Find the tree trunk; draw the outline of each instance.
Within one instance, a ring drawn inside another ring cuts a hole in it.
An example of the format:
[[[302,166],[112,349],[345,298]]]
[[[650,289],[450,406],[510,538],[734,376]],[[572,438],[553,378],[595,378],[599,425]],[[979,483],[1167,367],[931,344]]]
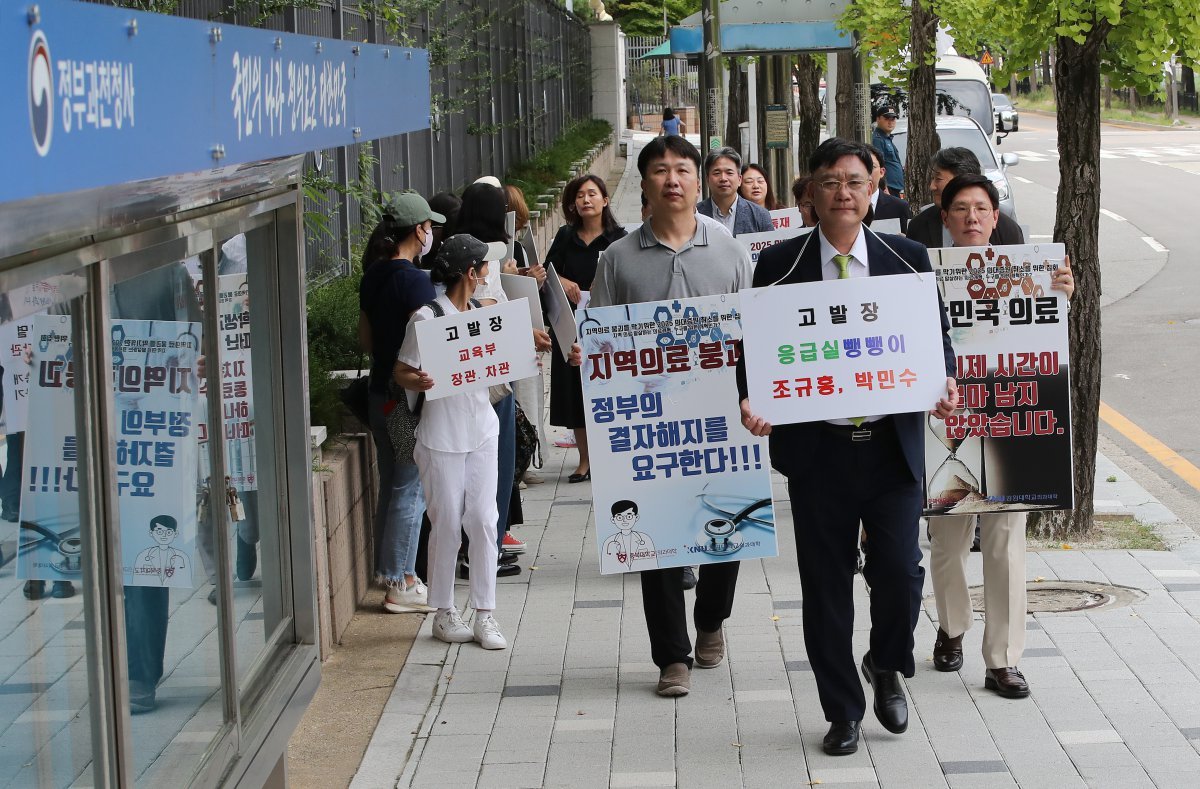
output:
[[[1048,50],[1042,52],[1042,82],[1053,89],[1054,83],[1051,64],[1051,52]]]
[[[1035,514],[1029,522],[1041,534],[1059,539],[1091,532],[1093,525],[1093,504],[1101,378],[1101,317],[1099,300],[1101,289],[1098,241],[1100,200],[1100,76],[1101,48],[1112,26],[1099,19],[1081,46],[1069,38],[1057,38],[1055,86],[1060,179],[1058,192],[1054,240],[1064,244],[1071,258],[1076,287],[1069,314],[1072,439],[1074,474],[1074,510]]]
[[[793,95],[791,84],[792,69],[790,56],[782,55],[763,57],[764,69],[769,75],[770,103],[788,108],[788,135],[790,141],[792,99]],[[780,187],[790,186],[789,180],[797,170],[791,159],[791,148],[790,143],[786,148],[768,150],[763,148],[760,154],[762,162],[767,168],[769,184],[777,185],[774,191],[777,200],[779,196]]]
[[[1193,68],[1187,65],[1183,65],[1181,75],[1182,91],[1191,94],[1196,93],[1195,73]]]
[[[1030,70],[1030,84],[1031,92],[1036,92],[1040,90],[1041,86],[1039,67],[1035,64]]]
[[[729,67],[727,89],[728,102],[725,135],[726,145],[737,149],[742,156],[744,162],[748,162],[749,150],[742,150],[740,130],[740,124],[748,121],[748,110],[747,75],[741,68],[736,58],[729,58],[727,62]]]
[[[913,0],[910,35],[910,54],[911,68],[909,74],[908,97],[909,129],[905,168],[906,199],[914,209],[928,204],[932,199],[928,187],[930,162],[939,145],[935,124],[935,65],[929,58],[933,55],[938,18],[929,5],[921,0]]]
[[[836,124],[838,137],[851,140],[855,139],[858,125],[857,108],[855,102],[854,92],[855,82],[854,77],[853,56],[850,51],[838,51],[837,56],[837,91],[835,99],[836,105]]]
[[[821,68],[812,55],[802,54],[797,57],[795,68],[796,80],[798,87],[798,104],[797,111],[799,126],[796,169],[801,173],[808,173],[808,162],[811,155],[819,145],[821,125],[821,106],[819,91]],[[790,184],[780,184],[775,186],[776,198],[790,204]]]
[[[1105,110],[1111,110],[1112,106],[1113,88],[1112,89],[1111,78],[1108,76],[1104,76],[1103,81],[1103,105]]]

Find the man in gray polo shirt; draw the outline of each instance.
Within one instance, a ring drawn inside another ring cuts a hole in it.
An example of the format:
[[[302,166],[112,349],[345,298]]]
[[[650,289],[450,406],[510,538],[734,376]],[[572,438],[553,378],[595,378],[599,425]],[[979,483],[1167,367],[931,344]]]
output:
[[[597,307],[733,293],[751,285],[752,271],[748,251],[728,235],[696,221],[695,207],[699,192],[700,153],[681,136],[657,137],[639,153],[638,164],[642,188],[652,215],[641,227],[602,251],[591,291],[590,305]],[[685,696],[690,688],[692,641],[687,629],[683,582],[684,567],[640,572],[644,608],[653,659],[661,671],[656,693],[663,696]],[[724,656],[722,625],[731,612],[739,566],[738,562],[703,565],[697,585],[694,618],[697,628],[694,665],[704,668],[718,667]],[[578,365],[582,356],[578,344],[572,348],[572,363]]]

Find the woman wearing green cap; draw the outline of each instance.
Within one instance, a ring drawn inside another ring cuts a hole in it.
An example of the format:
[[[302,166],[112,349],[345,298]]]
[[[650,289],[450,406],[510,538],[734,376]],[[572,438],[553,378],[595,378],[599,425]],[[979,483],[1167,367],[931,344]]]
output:
[[[386,586],[384,609],[393,613],[426,610],[427,589],[414,571],[419,533],[425,504],[417,469],[412,458],[397,458],[386,428],[386,410],[389,399],[389,379],[396,356],[405,338],[408,318],[418,308],[434,299],[435,293],[428,274],[415,266],[415,261],[428,251],[433,239],[432,224],[444,222],[444,217],[432,211],[420,195],[409,192],[392,194],[385,207],[386,212],[370,237],[363,259],[364,272],[360,287],[359,343],[372,354],[368,401],[370,424],[377,451],[380,480],[375,525],[376,578]]]

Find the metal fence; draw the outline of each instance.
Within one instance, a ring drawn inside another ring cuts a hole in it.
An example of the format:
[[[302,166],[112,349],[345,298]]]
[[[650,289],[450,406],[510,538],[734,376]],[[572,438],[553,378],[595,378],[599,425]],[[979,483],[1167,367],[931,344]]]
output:
[[[456,191],[485,173],[502,177],[510,167],[555,142],[570,123],[592,117],[590,33],[581,21],[552,0],[415,0],[251,2],[244,0],[178,0],[176,15],[317,36],[427,48],[431,54],[432,121],[430,129],[371,142],[375,162],[365,174],[384,192],[411,188],[428,197],[440,191]],[[306,233],[309,283],[315,284],[344,272],[353,241],[362,237],[358,204],[341,194],[358,179],[362,144],[314,153],[309,164],[323,159],[320,174],[336,185],[326,189],[310,189],[305,208],[326,218]],[[133,6],[131,0],[93,0]]]
[[[626,60],[627,88],[630,114],[660,114],[664,105],[674,107],[696,107],[699,100],[698,67],[681,58],[644,56],[668,40],[664,37],[631,37],[626,38]]]

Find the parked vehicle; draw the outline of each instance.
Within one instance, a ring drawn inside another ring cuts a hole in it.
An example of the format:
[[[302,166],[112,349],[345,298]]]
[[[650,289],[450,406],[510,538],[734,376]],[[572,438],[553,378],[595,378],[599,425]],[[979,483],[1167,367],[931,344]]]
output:
[[[1001,133],[1008,132],[1015,132],[1019,130],[1019,116],[1014,104],[1002,93],[992,93],[992,100],[994,108],[996,127],[996,131]]]
[[[940,116],[936,120],[936,129],[942,147],[964,147],[970,149],[979,159],[983,173],[996,185],[1000,198],[1000,210],[1016,220],[1015,203],[1012,190],[1006,175],[1007,168],[1019,164],[1019,155],[1009,152],[998,155],[992,144],[988,133],[972,117]],[[893,137],[902,161],[905,160],[907,145],[907,127],[897,129]]]

